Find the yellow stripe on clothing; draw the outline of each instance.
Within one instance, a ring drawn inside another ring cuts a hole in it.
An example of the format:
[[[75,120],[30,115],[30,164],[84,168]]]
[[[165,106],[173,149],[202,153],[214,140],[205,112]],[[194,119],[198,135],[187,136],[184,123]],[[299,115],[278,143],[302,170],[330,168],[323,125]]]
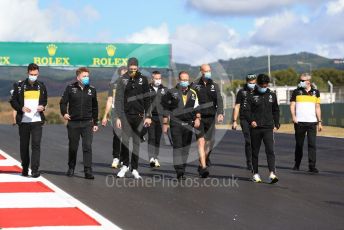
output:
[[[297,95],[296,98],[296,102],[302,102],[300,103],[304,102],[319,103],[320,103],[320,97],[313,96],[309,95]]]
[[[196,96],[197,98],[197,94],[195,90],[190,88],[191,92],[193,92]]]
[[[40,91],[25,91],[24,94],[24,99],[36,99],[38,100],[40,96]]]
[[[187,101],[187,93],[186,95],[182,95],[182,96],[183,101],[184,107]]]

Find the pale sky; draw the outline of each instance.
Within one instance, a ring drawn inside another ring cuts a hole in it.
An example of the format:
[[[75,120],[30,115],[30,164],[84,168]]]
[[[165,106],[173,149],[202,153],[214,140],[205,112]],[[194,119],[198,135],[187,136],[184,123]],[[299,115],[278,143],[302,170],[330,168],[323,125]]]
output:
[[[287,54],[304,51],[310,52],[332,58],[344,58],[344,27],[342,23],[344,16],[344,0],[332,0],[328,1],[316,0],[174,0],[170,1],[156,0],[133,0],[129,1],[103,0],[52,0],[0,0],[0,41],[85,42],[95,42],[114,43],[118,42],[141,43],[171,43],[173,48],[173,60],[179,62],[195,65],[205,62],[248,56],[257,56],[266,55],[269,48],[272,54]]]

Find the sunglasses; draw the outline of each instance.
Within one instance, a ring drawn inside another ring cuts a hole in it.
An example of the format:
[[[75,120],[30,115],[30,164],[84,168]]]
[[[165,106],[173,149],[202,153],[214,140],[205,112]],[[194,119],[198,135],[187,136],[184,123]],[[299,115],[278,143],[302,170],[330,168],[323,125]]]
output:
[[[247,79],[256,79],[256,75],[254,74],[249,74],[251,75],[247,75]]]
[[[300,82],[305,82],[310,80],[300,80]]]

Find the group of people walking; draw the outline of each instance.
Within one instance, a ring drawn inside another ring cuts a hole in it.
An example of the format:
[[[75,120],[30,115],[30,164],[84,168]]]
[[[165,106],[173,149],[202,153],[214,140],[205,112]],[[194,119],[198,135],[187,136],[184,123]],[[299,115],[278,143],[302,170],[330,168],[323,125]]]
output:
[[[150,79],[139,71],[139,61],[135,58],[130,58],[127,65],[117,69],[118,78],[110,82],[108,96],[104,114],[100,123],[105,127],[110,119],[113,123],[113,158],[111,166],[119,169],[116,177],[123,178],[130,172],[135,179],[141,179],[139,168],[140,143],[145,141],[145,134],[148,133],[148,149],[149,163],[152,168],[160,167],[159,155],[160,143],[163,133],[170,132],[170,141],[173,148],[173,163],[178,180],[184,180],[186,167],[193,135],[196,135],[199,158],[198,175],[203,178],[209,177],[211,164],[210,156],[215,143],[215,124],[224,122],[224,113],[223,102],[219,86],[213,79],[212,72],[210,65],[204,64],[200,66],[200,77],[191,83],[188,71],[181,71],[178,75],[178,84],[173,88],[169,89],[162,84],[162,74],[158,71],[153,71]],[[261,142],[264,143],[267,157],[270,183],[275,183],[279,180],[276,174],[274,144],[274,129],[279,129],[279,108],[276,94],[268,88],[271,79],[266,74],[251,74],[246,77],[247,84],[237,93],[236,104],[233,111],[233,129],[237,129],[239,122],[243,132],[245,141],[245,149],[247,169],[253,172],[252,180],[257,183],[262,181],[258,172],[258,159]],[[69,143],[67,176],[72,177],[75,169],[79,142],[81,136],[82,144],[85,179],[94,179],[92,168],[92,145],[93,133],[98,131],[98,108],[97,91],[90,83],[90,71],[85,67],[81,67],[76,70],[76,80],[67,86],[60,101],[60,113],[67,122],[67,128]],[[45,121],[44,112],[48,103],[47,89],[43,83],[37,80],[39,73],[39,66],[33,63],[28,66],[28,77],[24,80],[14,84],[10,101],[13,108],[17,113],[15,122],[19,125],[20,149],[23,170],[21,175],[28,176],[30,163],[29,147],[31,142],[32,151],[31,160],[31,177],[39,177],[40,145],[42,134],[42,127]],[[294,170],[299,170],[302,157],[303,142],[307,133],[309,150],[309,171],[318,172],[315,166],[316,160],[316,131],[321,129],[320,92],[311,86],[311,75],[302,73],[298,87],[292,94],[290,106],[292,118],[294,123],[296,144]],[[130,140],[132,140],[132,148],[128,148]]]
[[[276,174],[274,146],[274,131],[280,128],[279,116],[280,116],[278,103],[276,94],[267,87],[270,81],[268,76],[264,74],[254,75],[256,74],[248,74],[246,78],[246,83],[243,88],[237,92],[235,105],[233,111],[233,118],[232,129],[237,129],[239,119],[245,141],[245,152],[247,169],[253,172],[253,176],[252,180],[255,182],[262,182],[261,178],[258,172],[258,158],[261,142],[264,142],[269,172],[269,183],[275,183],[279,180]],[[316,88],[312,86],[311,75],[307,73],[300,74],[299,82],[290,99],[290,110],[293,123],[294,124],[296,145],[295,148],[295,163],[292,169],[299,171],[303,153],[303,148],[305,136],[307,135],[308,143],[309,172],[314,173],[319,172],[316,166],[316,139],[317,131],[322,131],[322,126],[320,102],[320,92]]]

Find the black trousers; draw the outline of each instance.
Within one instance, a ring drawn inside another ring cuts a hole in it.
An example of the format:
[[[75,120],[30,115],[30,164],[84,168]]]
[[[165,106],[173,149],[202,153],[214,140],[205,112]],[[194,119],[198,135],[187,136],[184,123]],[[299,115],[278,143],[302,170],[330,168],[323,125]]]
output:
[[[41,147],[40,149],[42,134],[42,130],[43,122],[33,122],[31,123],[22,123],[19,125],[20,147],[20,153],[22,164],[23,169],[28,169],[30,164],[30,155],[29,151],[30,145],[30,138],[31,140],[31,148],[32,152],[31,159],[31,170],[36,172],[39,168],[40,164],[40,157]]]
[[[129,167],[129,160],[131,165],[131,170],[138,169],[139,153],[141,138],[141,133],[143,125],[143,118],[138,115],[126,115],[126,118],[125,118],[121,120],[122,124],[122,141],[121,160],[123,161],[123,165]],[[133,147],[131,157],[131,162],[129,158],[129,142],[131,137],[132,139]]]
[[[122,146],[121,137],[119,133],[115,131],[115,127],[113,130],[113,154],[112,152],[113,158],[117,158],[120,159],[120,155]]]
[[[148,129],[148,151],[149,159],[153,158],[157,158],[159,154],[160,144],[162,133],[162,126],[161,121],[159,116],[152,116],[152,122],[149,128]]]
[[[253,171],[255,174],[258,173],[258,165],[259,153],[262,140],[263,141],[265,146],[265,150],[267,158],[268,167],[270,172],[275,172],[275,163],[274,144],[273,129],[271,128],[251,128],[250,131],[251,136],[252,152],[252,161]]]
[[[309,166],[310,168],[315,167],[316,163],[316,143],[317,127],[317,123],[305,122],[299,122],[301,123],[294,124],[295,134],[296,145],[295,150],[295,163],[299,168],[303,155],[303,148],[305,136],[307,133],[308,151],[308,158]]]
[[[92,152],[93,130],[93,122],[91,121],[69,121],[67,125],[69,144],[69,149],[68,166],[71,168],[75,168],[77,157],[77,152],[78,150],[80,137],[82,138],[82,142],[83,160],[85,171],[90,170],[92,167]]]
[[[243,119],[240,120],[240,125],[242,129],[243,134],[245,141],[245,149],[246,161],[247,165],[252,165],[252,153],[251,140],[250,129],[250,125],[247,120]]]
[[[174,167],[177,173],[183,173],[185,172],[186,164],[189,154],[189,152],[191,145],[193,131],[192,133],[192,126],[188,125],[184,125],[171,120],[170,127],[171,134],[173,143],[173,159]],[[190,121],[189,124],[191,123]]]

